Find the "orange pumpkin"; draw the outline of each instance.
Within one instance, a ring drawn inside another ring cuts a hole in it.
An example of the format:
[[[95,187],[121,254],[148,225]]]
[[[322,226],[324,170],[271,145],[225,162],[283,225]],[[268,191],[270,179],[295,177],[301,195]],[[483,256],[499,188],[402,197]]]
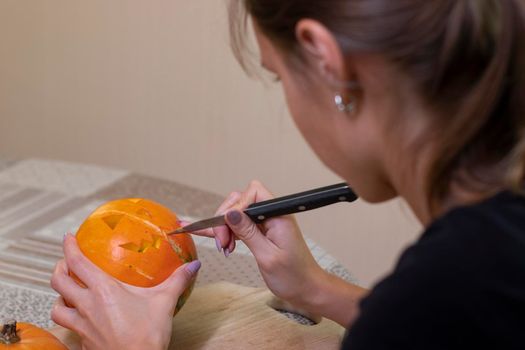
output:
[[[131,285],[142,287],[153,287],[163,282],[178,267],[197,258],[196,248],[190,234],[165,235],[180,227],[177,216],[167,208],[150,200],[137,199],[122,199],[109,202],[96,209],[84,222],[80,227],[76,235],[79,247],[83,254],[102,270],[121,281]],[[191,292],[192,286],[178,299],[177,311],[180,309]]]
[[[0,350],[40,350],[44,349],[49,350],[67,350],[66,346],[58,340],[55,336],[48,332],[29,323],[18,323],[15,321],[8,321],[3,327],[0,336]]]

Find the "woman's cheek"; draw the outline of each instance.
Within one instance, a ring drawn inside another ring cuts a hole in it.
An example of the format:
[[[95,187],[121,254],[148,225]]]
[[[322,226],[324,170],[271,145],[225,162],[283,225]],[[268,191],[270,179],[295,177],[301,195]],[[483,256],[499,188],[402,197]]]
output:
[[[329,128],[330,118],[320,105],[319,96],[310,96],[309,92],[315,88],[308,89],[304,84],[297,84],[287,79],[283,79],[282,84],[288,108],[294,122],[303,137],[318,156],[324,161],[326,160],[327,151],[334,146],[327,144],[334,138],[330,136]]]

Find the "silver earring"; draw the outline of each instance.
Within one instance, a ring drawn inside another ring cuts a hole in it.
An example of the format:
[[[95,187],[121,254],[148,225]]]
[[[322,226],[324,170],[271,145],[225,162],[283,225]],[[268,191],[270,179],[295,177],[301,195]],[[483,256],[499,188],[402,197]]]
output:
[[[350,101],[346,102],[344,100],[343,96],[340,94],[336,94],[334,100],[335,103],[337,108],[340,112],[348,113],[352,113],[355,111],[357,102],[355,98],[354,97],[350,97]]]

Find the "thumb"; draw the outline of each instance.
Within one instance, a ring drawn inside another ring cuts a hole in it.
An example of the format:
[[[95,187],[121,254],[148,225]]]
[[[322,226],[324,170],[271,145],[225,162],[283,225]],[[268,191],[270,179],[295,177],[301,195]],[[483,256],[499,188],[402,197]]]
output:
[[[166,288],[170,290],[170,294],[180,296],[186,289],[191,283],[196,276],[201,266],[201,262],[199,260],[195,260],[178,267],[167,280],[162,283]]]
[[[231,210],[226,215],[226,221],[229,227],[238,238],[243,241],[256,257],[261,256],[267,253],[270,246],[269,242],[266,236],[261,232],[256,224],[244,213],[238,210]]]

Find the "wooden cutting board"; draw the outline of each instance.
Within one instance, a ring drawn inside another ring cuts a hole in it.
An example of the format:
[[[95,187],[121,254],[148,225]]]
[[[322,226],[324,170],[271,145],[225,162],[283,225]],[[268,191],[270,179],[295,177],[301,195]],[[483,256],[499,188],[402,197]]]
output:
[[[321,350],[339,349],[344,330],[341,326],[327,319],[318,319],[319,323],[311,326],[302,325],[273,310],[277,308],[292,311],[286,304],[280,302],[266,289],[258,289],[222,282],[196,288],[187,303],[173,321],[173,334],[169,350],[226,349],[298,349]],[[72,350],[80,349],[78,338],[72,332],[60,327],[56,327],[51,331]],[[309,315],[312,320],[317,318]]]

